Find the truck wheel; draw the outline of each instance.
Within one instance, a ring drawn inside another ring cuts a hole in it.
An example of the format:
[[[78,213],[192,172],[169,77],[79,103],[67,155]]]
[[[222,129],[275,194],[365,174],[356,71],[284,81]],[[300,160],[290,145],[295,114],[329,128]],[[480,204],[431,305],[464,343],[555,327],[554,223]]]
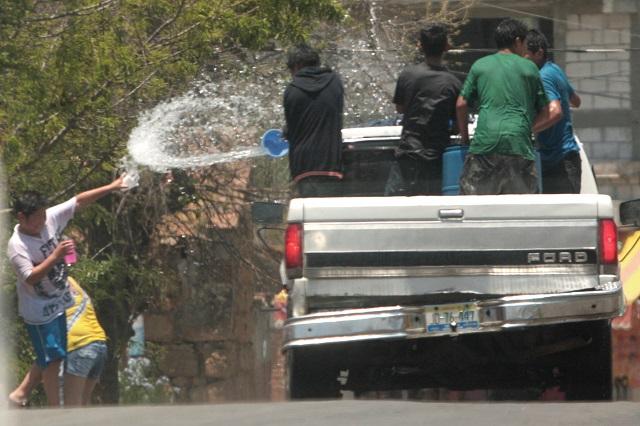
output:
[[[590,339],[590,344],[577,353],[573,359],[568,360],[570,366],[566,394],[566,400],[612,400],[612,359],[611,326],[608,320],[590,322],[585,330],[585,337]]]
[[[288,399],[335,399],[341,396],[339,383],[337,379],[339,370],[332,364],[330,359],[331,355],[321,350],[316,350],[308,348],[287,349],[286,356],[285,385]]]

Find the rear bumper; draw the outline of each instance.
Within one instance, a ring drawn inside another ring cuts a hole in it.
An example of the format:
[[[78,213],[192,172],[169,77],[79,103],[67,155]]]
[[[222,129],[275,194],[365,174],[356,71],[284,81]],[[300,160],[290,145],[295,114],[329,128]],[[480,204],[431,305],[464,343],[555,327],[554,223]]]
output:
[[[474,333],[491,332],[512,328],[604,319],[608,319],[621,315],[624,311],[624,300],[621,282],[616,281],[607,284],[602,290],[540,295],[527,295],[509,296],[475,303],[478,323],[476,327],[463,329],[453,324],[447,324],[446,328],[436,331],[429,331],[427,327],[427,316],[433,307],[429,306],[398,306],[363,309],[351,309],[311,314],[288,319],[284,327],[284,349],[304,346],[361,341],[423,338]]]

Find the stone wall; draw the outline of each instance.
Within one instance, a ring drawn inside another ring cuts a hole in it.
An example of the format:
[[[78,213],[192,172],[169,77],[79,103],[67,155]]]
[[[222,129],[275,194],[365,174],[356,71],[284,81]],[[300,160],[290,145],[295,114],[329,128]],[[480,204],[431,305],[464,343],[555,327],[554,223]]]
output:
[[[256,376],[256,348],[254,337],[256,323],[253,299],[253,272],[229,259],[234,273],[228,275],[228,280],[220,281],[218,275],[210,269],[213,265],[202,260],[199,256],[177,258],[174,265],[180,279],[180,285],[168,297],[160,310],[145,313],[145,337],[147,341],[155,343],[160,347],[158,365],[161,373],[170,378],[172,386],[179,388],[179,400],[185,402],[205,402],[254,399],[264,399],[268,397],[258,382],[265,381]]]

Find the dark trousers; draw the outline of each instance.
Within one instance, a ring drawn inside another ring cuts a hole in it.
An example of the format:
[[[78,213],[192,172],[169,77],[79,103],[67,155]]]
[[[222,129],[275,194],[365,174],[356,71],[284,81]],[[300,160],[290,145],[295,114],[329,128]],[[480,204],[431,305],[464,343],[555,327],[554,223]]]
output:
[[[548,194],[571,193],[580,193],[581,187],[581,161],[579,152],[570,152],[558,163],[550,166],[543,164],[542,168],[543,192]]]
[[[530,194],[538,192],[537,174],[534,161],[518,156],[513,156],[497,154],[467,154],[460,179],[460,193],[464,195],[488,195],[511,194]]]
[[[403,195],[407,196],[424,195],[442,195],[442,161],[441,157],[436,160],[420,160],[407,156],[400,156],[397,161],[397,166],[392,167],[385,191],[386,195]]]

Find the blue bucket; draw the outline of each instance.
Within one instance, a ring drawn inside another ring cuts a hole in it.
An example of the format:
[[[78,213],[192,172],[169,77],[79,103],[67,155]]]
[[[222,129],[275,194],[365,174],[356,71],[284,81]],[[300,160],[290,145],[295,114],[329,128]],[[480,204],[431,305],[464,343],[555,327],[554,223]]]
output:
[[[444,150],[443,157],[442,195],[459,195],[459,180],[463,166],[465,157],[469,147],[468,145],[451,145]]]
[[[265,152],[270,156],[274,158],[279,158],[284,156],[288,154],[289,149],[289,145],[287,140],[283,139],[282,132],[280,129],[271,129],[266,131],[263,135],[261,139],[261,145]]]

